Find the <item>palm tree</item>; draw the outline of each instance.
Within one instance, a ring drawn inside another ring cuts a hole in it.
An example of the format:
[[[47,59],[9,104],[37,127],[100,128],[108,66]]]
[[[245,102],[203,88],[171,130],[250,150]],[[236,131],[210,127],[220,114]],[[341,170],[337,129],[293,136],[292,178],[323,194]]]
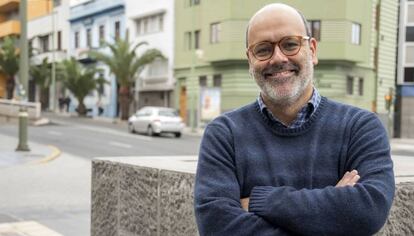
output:
[[[15,86],[15,75],[18,73],[19,69],[19,52],[15,46],[15,42],[14,38],[6,37],[3,42],[0,46],[0,72],[1,72],[6,75],[7,87],[6,85],[7,95],[7,99],[12,99]]]
[[[87,111],[86,107],[84,103],[84,98],[91,92],[106,83],[105,79],[101,77],[95,79],[95,74],[99,72],[99,69],[92,67],[85,67],[80,64],[76,59],[72,57],[72,58],[62,61],[59,67],[59,77],[63,82],[63,86],[69,90],[75,97],[79,103],[77,109],[79,116],[86,116]]]
[[[42,110],[45,110],[48,102],[47,100],[48,98],[47,94],[49,93],[49,89],[51,82],[51,69],[47,58],[44,58],[41,64],[36,66],[31,66],[30,69],[30,73],[35,82],[40,88],[41,93],[40,94],[40,99]]]
[[[129,113],[129,106],[131,99],[131,95],[130,88],[138,74],[144,69],[145,65],[152,63],[157,58],[164,58],[161,52],[156,49],[148,49],[141,56],[137,56],[136,49],[148,43],[145,42],[138,43],[134,46],[130,43],[127,35],[124,39],[118,38],[114,43],[110,44],[106,43],[110,50],[110,54],[99,51],[92,51],[88,54],[93,58],[107,65],[110,69],[111,73],[115,75],[117,82],[120,86],[118,93],[121,115],[121,119],[124,120],[128,119]]]

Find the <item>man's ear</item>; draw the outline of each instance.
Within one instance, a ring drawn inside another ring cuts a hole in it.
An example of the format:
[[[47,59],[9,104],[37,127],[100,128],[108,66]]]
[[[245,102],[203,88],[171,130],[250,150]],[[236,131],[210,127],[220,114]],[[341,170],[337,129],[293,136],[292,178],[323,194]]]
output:
[[[310,49],[312,54],[312,59],[313,65],[317,65],[318,64],[317,51],[317,42],[315,38],[311,38],[309,42]]]

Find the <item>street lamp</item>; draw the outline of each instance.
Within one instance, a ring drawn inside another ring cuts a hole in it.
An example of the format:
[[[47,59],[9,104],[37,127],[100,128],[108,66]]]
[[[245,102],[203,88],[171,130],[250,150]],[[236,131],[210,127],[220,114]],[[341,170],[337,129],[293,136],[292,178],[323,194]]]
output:
[[[27,29],[27,0],[20,0],[20,9],[19,11],[21,28],[20,39],[20,50],[19,73],[20,83],[21,89],[19,90],[21,94],[22,100],[23,102],[27,102],[27,98],[28,78],[28,52]],[[16,151],[30,151],[27,142],[27,131],[28,115],[27,108],[25,104],[21,104],[19,111],[19,142]]]

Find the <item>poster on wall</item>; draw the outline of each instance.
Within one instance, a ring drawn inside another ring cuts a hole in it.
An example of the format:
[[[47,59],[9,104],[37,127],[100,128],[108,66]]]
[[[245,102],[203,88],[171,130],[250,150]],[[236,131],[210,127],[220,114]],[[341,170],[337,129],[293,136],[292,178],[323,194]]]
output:
[[[201,120],[211,120],[220,115],[221,97],[221,92],[220,88],[210,88],[204,87],[202,88],[201,89]]]

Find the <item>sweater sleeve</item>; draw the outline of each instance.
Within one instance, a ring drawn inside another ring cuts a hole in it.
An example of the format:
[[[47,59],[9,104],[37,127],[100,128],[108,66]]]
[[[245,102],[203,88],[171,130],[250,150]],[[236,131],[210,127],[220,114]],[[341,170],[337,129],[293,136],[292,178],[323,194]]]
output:
[[[302,189],[298,190],[287,186],[276,187],[270,186],[257,186],[253,188],[250,196],[249,211],[271,222],[301,235],[371,235],[380,230],[387,218],[393,200],[395,188],[393,169],[393,164],[391,159],[388,138],[384,128],[377,117],[370,113],[365,113],[351,129],[350,142],[348,146],[347,159],[345,165],[347,170],[357,169],[361,178],[355,186],[338,187],[330,186],[320,189]]]
[[[270,235],[290,235],[276,226],[271,224],[258,215],[246,211],[241,207],[240,198],[240,188],[236,177],[234,161],[234,154],[231,135],[230,131],[223,125],[214,124],[207,127],[204,133],[200,149],[195,184],[195,211],[196,219],[200,235],[226,235],[259,235],[263,236]]]

